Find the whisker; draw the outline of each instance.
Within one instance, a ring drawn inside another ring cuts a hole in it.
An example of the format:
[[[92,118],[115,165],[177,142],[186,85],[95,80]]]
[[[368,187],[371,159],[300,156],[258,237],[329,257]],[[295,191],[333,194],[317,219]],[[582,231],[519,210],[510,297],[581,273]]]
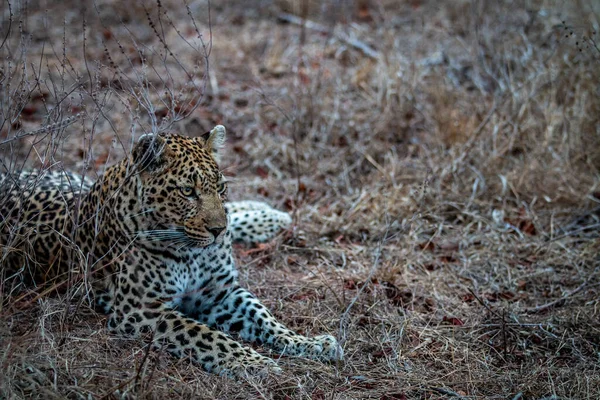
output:
[[[160,230],[140,231],[132,233],[132,235],[141,236],[154,236],[158,235],[173,236],[179,236],[186,233],[182,230],[175,230],[172,229],[168,230]]]
[[[135,233],[140,234],[147,234],[166,233],[182,233],[183,231],[184,230],[166,229],[164,230],[154,230],[142,231],[138,231]]]
[[[156,230],[139,231],[131,234],[135,239],[149,241],[164,241],[168,240],[173,241],[177,241],[187,239],[187,236],[183,230],[184,229],[158,229]]]
[[[171,229],[158,229],[134,232],[129,235],[135,240],[150,242],[158,242],[162,241],[167,242],[167,247],[176,247],[176,251],[186,247],[197,247],[198,241],[187,236],[183,228],[173,228]]]
[[[178,248],[177,247],[177,251],[178,251],[187,246],[190,246],[191,248],[192,243],[193,245],[195,241],[194,241],[190,239],[186,241]]]
[[[153,235],[145,235],[137,236],[141,238],[156,240],[157,239],[176,239],[184,236],[184,234],[157,234]]]

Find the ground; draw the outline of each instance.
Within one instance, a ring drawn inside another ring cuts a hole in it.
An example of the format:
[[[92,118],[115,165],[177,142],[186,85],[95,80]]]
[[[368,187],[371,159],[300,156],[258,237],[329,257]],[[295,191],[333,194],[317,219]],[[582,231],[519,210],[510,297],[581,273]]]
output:
[[[595,2],[362,0],[326,1],[259,0],[214,2],[169,0],[160,2],[69,1],[43,5],[5,0],[2,5],[0,93],[0,169],[64,167],[94,176],[128,152],[135,137],[162,128],[199,136],[219,122],[228,128],[227,151],[220,163],[229,177],[231,198],[261,200],[293,214],[294,226],[267,244],[235,249],[241,278],[289,327],[308,335],[328,333],[338,337],[346,351],[344,363],[328,364],[294,358],[278,358],[284,375],[236,382],[205,373],[186,359],[176,359],[141,342],[108,335],[105,316],[95,313],[86,300],[86,280],[73,281],[69,292],[50,296],[36,290],[16,295],[0,290],[0,398],[76,398],[337,399],[488,398],[493,399],[600,398],[600,236],[600,50],[597,45],[600,10]]]

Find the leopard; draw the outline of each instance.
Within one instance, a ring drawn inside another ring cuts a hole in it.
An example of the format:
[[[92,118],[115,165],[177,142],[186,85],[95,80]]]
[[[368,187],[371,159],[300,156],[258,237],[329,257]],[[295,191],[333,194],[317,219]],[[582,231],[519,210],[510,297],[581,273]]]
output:
[[[253,294],[239,283],[232,246],[234,242],[260,242],[269,240],[292,223],[290,215],[259,201],[227,202],[228,182],[218,165],[227,132],[221,124],[204,134],[193,136],[173,132],[147,133],[139,138],[127,156],[104,171],[96,180],[68,171],[29,171],[0,174],[0,243],[3,282],[8,279],[14,285],[51,285],[54,290],[83,278],[89,279],[96,306],[107,315],[107,330],[122,337],[142,338],[177,357],[186,357],[206,371],[233,378],[282,373],[282,368],[269,354],[256,351],[252,346],[262,346],[274,353],[328,362],[343,360],[343,349],[334,336],[328,334],[306,337],[288,328]]]

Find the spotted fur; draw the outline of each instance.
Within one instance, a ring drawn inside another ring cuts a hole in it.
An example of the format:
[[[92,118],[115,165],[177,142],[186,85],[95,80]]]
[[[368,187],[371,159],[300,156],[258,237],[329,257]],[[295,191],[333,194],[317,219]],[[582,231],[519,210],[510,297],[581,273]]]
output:
[[[240,201],[226,204],[226,208],[230,216],[230,229],[234,241],[239,241],[249,243],[266,241],[273,237],[280,230],[287,227],[291,224],[292,220],[289,214],[275,209],[263,202],[253,201]]]
[[[333,336],[325,335],[309,338],[297,334],[280,323],[254,295],[239,285],[232,252],[232,240],[264,241],[291,223],[289,215],[257,202],[236,202],[225,206],[226,182],[215,160],[225,136],[225,128],[218,126],[201,138],[188,138],[173,134],[149,135],[142,137],[129,157],[111,167],[95,182],[72,173],[27,173],[0,176],[0,246],[4,275],[15,287],[22,283],[51,284],[58,288],[77,278],[91,276],[98,305],[109,314],[108,329],[123,335],[137,337],[151,333],[152,341],[175,355],[188,357],[209,371],[231,376],[280,370],[273,360],[234,340],[230,334],[246,341],[265,345],[282,354],[325,360],[342,359],[342,350]]]

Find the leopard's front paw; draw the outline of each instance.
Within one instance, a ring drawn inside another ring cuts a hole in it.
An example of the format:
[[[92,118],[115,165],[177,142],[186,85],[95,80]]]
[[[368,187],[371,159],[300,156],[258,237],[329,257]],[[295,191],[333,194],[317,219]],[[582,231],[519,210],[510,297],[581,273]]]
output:
[[[281,340],[282,343],[287,343],[285,347],[282,349],[282,353],[287,355],[303,357],[325,361],[330,360],[343,360],[343,350],[334,337],[330,335],[321,335],[311,338],[297,337],[289,341],[285,339]]]
[[[314,337],[310,340],[316,342],[321,349],[320,353],[316,354],[314,358],[322,360],[343,360],[343,350],[336,339],[330,335],[322,335]],[[314,347],[317,348],[317,346]]]
[[[232,378],[236,378],[253,376],[264,377],[271,373],[276,374],[281,374],[282,370],[273,359],[261,355],[252,349],[246,348],[244,354],[223,362],[214,370],[220,375]]]
[[[330,335],[321,335],[313,338],[313,340],[320,344],[322,348],[322,352],[318,358],[326,360],[343,360],[343,350],[337,339]]]

